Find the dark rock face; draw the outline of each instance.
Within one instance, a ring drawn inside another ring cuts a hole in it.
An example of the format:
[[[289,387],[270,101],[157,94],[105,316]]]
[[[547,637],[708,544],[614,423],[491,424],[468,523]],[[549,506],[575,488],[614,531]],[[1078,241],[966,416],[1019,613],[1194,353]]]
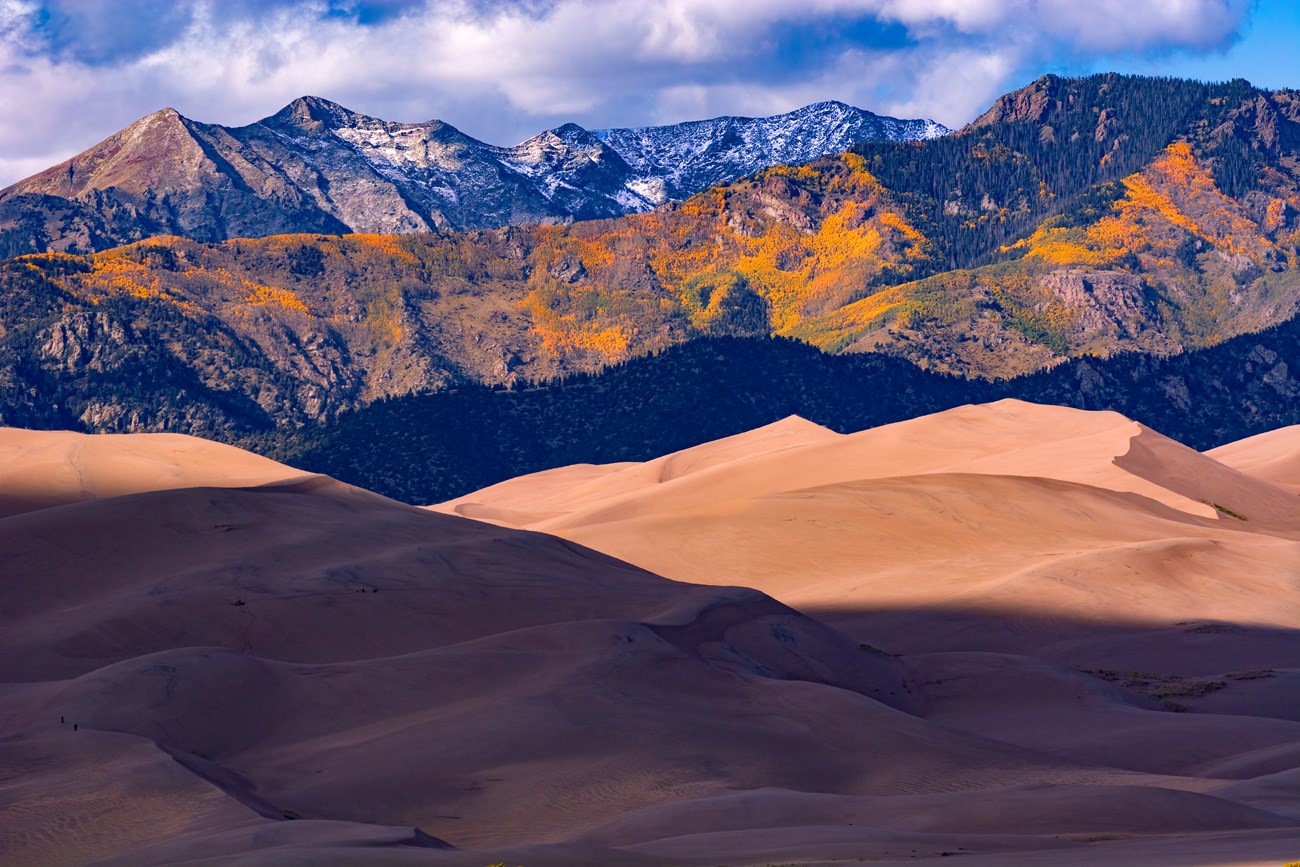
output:
[[[440,120],[408,125],[369,117],[316,97],[303,97],[263,121],[236,128],[197,123],[168,108],[147,116],[74,158],[0,191],[0,256],[42,251],[87,252],[166,233],[207,241],[300,232],[402,233],[604,218],[643,211],[780,162],[803,162],[866,140],[907,140],[939,136],[948,130],[930,121],[899,121],[837,103],[821,103],[772,118],[724,118],[659,127],[591,132],[569,123],[510,148],[481,143]]]

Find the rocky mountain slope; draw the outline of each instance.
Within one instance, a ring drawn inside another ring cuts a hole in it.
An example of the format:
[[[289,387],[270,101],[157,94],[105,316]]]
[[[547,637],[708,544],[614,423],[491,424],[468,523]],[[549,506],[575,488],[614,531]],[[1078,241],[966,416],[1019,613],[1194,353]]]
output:
[[[903,120],[879,116],[837,101],[816,103],[783,115],[757,119],[725,117],[660,127],[600,130],[593,134],[622,157],[641,178],[663,178],[662,192],[657,192],[653,181],[637,183],[638,191],[656,206],[670,200],[679,200],[716,184],[728,182],[772,165],[805,163],[815,156],[840,153],[854,144],[869,141],[902,142],[938,138],[951,130],[931,120]]]
[[[569,463],[639,460],[771,422],[793,413],[844,432],[963,404],[1012,397],[1091,409],[1111,407],[1200,449],[1300,421],[1300,320],[1293,319],[1260,332],[1166,358],[1139,353],[1075,360],[1034,375],[991,383],[924,370],[904,359],[875,353],[830,354],[792,340],[703,337],[590,374],[575,374],[541,387],[485,388],[461,378],[445,378],[438,393],[393,397],[440,373],[402,346],[386,296],[347,296],[350,311],[332,323],[336,330],[296,332],[294,299],[205,276],[209,288],[247,293],[232,303],[229,325],[191,306],[120,292],[86,304],[56,285],[60,276],[18,259],[0,269],[0,423],[10,426],[116,432],[165,429],[243,443],[398,498],[423,502],[445,499],[511,476]],[[483,333],[446,327],[433,333],[447,351],[509,367]],[[425,306],[451,316],[483,301],[467,291],[491,292],[467,283],[465,295],[426,299]],[[38,260],[46,269],[86,267],[78,257]],[[362,405],[322,428],[310,423]]]
[[[765,118],[726,117],[661,127],[588,131],[572,123],[547,131],[511,148],[479,142],[444,122],[396,123],[362,115],[319,97],[302,97],[259,123],[237,128],[195,122],[168,108],[147,116],[72,159],[0,191],[0,253],[95,251],[164,232],[208,241],[291,232],[409,232],[590,219],[644,211],[779,162],[805,162],[873,137],[897,141],[939,136],[948,130],[932,121],[896,120],[835,102],[818,103],[784,115]]]
[[[967,130],[930,141],[866,145],[798,167],[776,166],[648,213],[573,224],[403,235],[306,233],[212,243],[165,236],[88,256],[42,253],[1,264],[0,352],[14,419],[46,418],[57,426],[103,430],[251,431],[313,422],[385,398],[476,383],[515,386],[592,371],[704,337],[781,335],[836,353],[884,352],[933,371],[997,379],[1048,369],[1068,360],[1133,353],[1175,355],[1288,320],[1300,304],[1300,98],[1293,92],[1160,79],[1098,76],[1087,79],[1045,79],[1005,98]],[[127,368],[146,371],[115,382]]]

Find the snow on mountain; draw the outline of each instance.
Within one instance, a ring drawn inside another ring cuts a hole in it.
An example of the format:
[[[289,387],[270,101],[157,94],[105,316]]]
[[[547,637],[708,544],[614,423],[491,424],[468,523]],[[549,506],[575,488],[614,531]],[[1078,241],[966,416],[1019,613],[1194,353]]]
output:
[[[779,163],[802,163],[866,140],[910,140],[936,137],[948,131],[934,121],[887,118],[837,102],[816,103],[786,114],[763,118],[724,117],[665,126],[591,131],[568,123],[508,148],[482,142],[443,122],[397,123],[363,115],[321,98],[307,96],[255,124],[232,128],[194,122],[170,110],[153,114],[71,160],[0,191],[0,228],[32,226],[31,237],[10,240],[11,253],[43,249],[78,251],[103,248],[164,232],[208,240],[299,231],[413,232],[431,229],[464,229],[603,218],[644,211]]]
[[[771,165],[804,163],[824,154],[842,152],[860,141],[904,141],[934,138],[950,131],[932,120],[903,120],[880,116],[836,101],[815,103],[789,113],[765,118],[725,117],[658,127],[600,130],[594,134],[622,156],[641,178],[663,178],[664,184],[661,201],[683,198],[710,186],[739,178]]]

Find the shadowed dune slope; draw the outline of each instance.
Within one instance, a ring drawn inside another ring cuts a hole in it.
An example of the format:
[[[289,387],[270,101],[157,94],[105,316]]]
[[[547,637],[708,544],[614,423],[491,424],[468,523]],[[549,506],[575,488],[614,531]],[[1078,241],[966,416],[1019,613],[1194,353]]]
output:
[[[707,865],[868,857],[882,859],[1043,852],[1122,858],[1154,839],[1186,838],[1271,856],[1286,851],[1300,820],[1286,804],[1300,723],[1280,711],[1284,672],[1201,670],[1227,656],[1191,651],[1185,670],[1147,683],[1079,661],[1154,645],[1151,629],[1199,629],[1164,621],[1194,612],[1238,633],[1188,632],[1173,654],[1211,638],[1267,658],[1292,639],[1294,594],[1287,494],[1110,415],[1058,415],[1041,422],[1017,476],[1010,432],[1054,411],[1010,404],[954,411],[955,433],[940,417],[889,430],[872,446],[796,420],[646,464],[566,469],[500,486],[480,506],[551,527],[558,536],[443,515],[185,437],[93,437],[0,431],[0,498],[15,506],[0,522],[0,865],[348,864]],[[670,580],[573,540],[584,535],[647,561],[656,544]],[[1043,434],[1055,423],[1080,453],[1052,461]],[[1123,604],[1134,613],[1103,628],[1108,606]],[[1165,689],[1192,712],[1171,714]],[[1016,599],[1022,614],[994,621]],[[1231,685],[1202,688],[1217,673]]]

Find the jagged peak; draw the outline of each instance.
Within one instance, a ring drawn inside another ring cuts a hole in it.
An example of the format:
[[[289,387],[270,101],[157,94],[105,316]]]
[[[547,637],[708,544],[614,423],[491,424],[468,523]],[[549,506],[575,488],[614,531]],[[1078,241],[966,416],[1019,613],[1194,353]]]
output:
[[[571,122],[567,122],[549,131],[559,136],[574,135],[590,135],[590,132],[578,124]]]
[[[189,120],[177,110],[171,107],[167,107],[153,112],[140,118],[120,131],[119,135],[133,131],[165,125],[177,125]]]
[[[352,113],[349,109],[336,102],[323,97],[312,95],[304,95],[293,100],[285,107],[290,110],[303,110],[320,112],[343,113]]]
[[[717,120],[755,120],[778,121],[791,118],[831,114],[844,115],[848,114],[863,115],[871,117],[881,117],[872,112],[841,101],[832,99],[814,102],[788,111],[756,118],[737,116],[725,116]]]
[[[612,133],[625,132],[639,132],[657,129],[754,122],[776,122],[807,117],[814,117],[832,114],[843,116],[853,115],[881,120],[923,124],[935,130],[937,134],[950,131],[947,127],[931,119],[920,118],[901,119],[883,115],[834,99],[815,102],[786,112],[758,117],[743,115],[723,115],[701,120],[690,120],[658,127],[605,128],[591,131],[592,135],[604,142]]]
[[[548,130],[548,133],[568,144],[584,147],[596,146],[601,144],[601,139],[585,128],[575,123],[570,122]]]
[[[557,142],[570,147],[588,148],[594,146],[602,146],[603,142],[599,137],[583,127],[575,123],[566,123],[559,126],[545,130],[527,139],[512,147],[500,148],[504,150],[523,150],[541,144],[550,145]]]
[[[433,119],[420,123],[402,123],[389,121],[355,111],[323,97],[308,95],[294,100],[278,112],[254,124],[277,129],[287,129],[300,132],[319,133],[361,126],[374,126],[392,129],[421,128],[432,137],[444,140],[458,140],[477,142],[450,124],[438,119]]]
[[[853,117],[891,123],[918,125],[924,128],[922,138],[931,138],[951,132],[950,128],[930,118],[910,118],[904,119],[878,113],[836,100],[823,100],[794,110],[784,115],[777,115],[774,119],[789,117],[820,117],[828,115],[835,115],[841,118]]]
[[[1105,93],[1108,88],[1120,85],[1145,85],[1166,86],[1172,84],[1202,86],[1212,83],[1191,79],[1112,72],[1102,72],[1084,76],[1063,76],[1055,74],[1046,74],[1023,86],[999,96],[987,110],[969,124],[968,128],[978,128],[1005,121],[1026,121],[1040,123],[1063,108],[1078,110],[1079,106],[1093,104],[1079,99],[1080,95]],[[1236,79],[1223,84],[1237,84],[1254,89],[1245,79]]]
[[[295,99],[278,112],[264,119],[260,123],[270,126],[288,126],[316,130],[340,127],[354,124],[366,117],[333,101],[317,96],[307,95]]]
[[[1023,87],[1000,96],[993,105],[968,125],[973,129],[1001,122],[1020,121],[1042,122],[1056,107],[1056,92],[1066,80],[1054,75],[1045,75]]]
[[[830,110],[842,112],[846,111],[874,115],[873,112],[836,100],[824,100],[815,102],[789,112],[788,114],[807,113],[818,113]]]
[[[165,137],[174,141],[177,135],[190,136],[188,125],[194,123],[174,108],[168,107],[153,112],[140,118],[83,152],[73,157],[69,162],[81,161],[93,154],[101,154],[113,149],[132,146],[136,143]],[[62,164],[46,171],[58,170]]]

